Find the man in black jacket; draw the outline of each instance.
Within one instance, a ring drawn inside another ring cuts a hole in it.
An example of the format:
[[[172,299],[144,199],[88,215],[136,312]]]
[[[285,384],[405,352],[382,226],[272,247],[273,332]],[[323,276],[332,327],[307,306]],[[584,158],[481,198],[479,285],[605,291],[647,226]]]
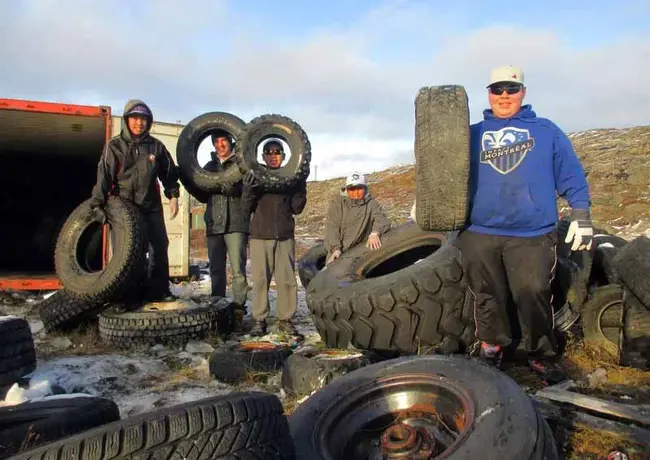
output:
[[[252,214],[250,233],[251,263],[251,275],[253,283],[252,314],[255,322],[250,335],[259,336],[266,333],[269,304],[268,293],[271,277],[275,275],[277,294],[276,311],[278,322],[278,331],[292,335],[296,332],[291,320],[297,308],[297,285],[295,277],[295,245],[294,234],[295,224],[293,216],[301,213],[306,205],[306,180],[302,181],[294,188],[277,193],[263,192],[253,173],[249,171],[244,177],[244,187],[243,200],[245,211]],[[263,159],[269,169],[279,169],[285,157],[282,144],[272,139],[263,146]]]
[[[175,218],[178,212],[179,187],[177,169],[171,156],[163,143],[149,134],[153,121],[152,110],[141,100],[130,100],[124,107],[123,118],[126,126],[119,135],[109,140],[105,147],[97,168],[97,181],[92,191],[90,205],[100,221],[106,222],[105,204],[109,194],[119,196],[133,203],[143,214],[147,223],[147,231],[149,239],[150,275],[143,300],[150,301],[172,300],[169,284],[168,238],[166,230],[158,180],[162,182],[165,195],[169,200],[171,219]]]
[[[242,190],[242,184],[241,180],[234,184],[225,184],[221,186],[221,191],[211,194],[193,190],[193,194],[201,203],[207,203],[204,219],[206,226],[206,231],[211,280],[212,296],[226,297],[226,254],[229,258],[232,281],[233,300],[239,312],[245,313],[245,304],[249,288],[246,277],[246,269],[247,251],[250,216],[244,209],[241,202]],[[222,131],[217,131],[212,134],[211,138],[216,151],[211,152],[211,160],[203,168],[208,171],[218,172],[238,167],[233,151],[233,140],[229,133]],[[236,316],[239,323],[244,316],[240,314]]]

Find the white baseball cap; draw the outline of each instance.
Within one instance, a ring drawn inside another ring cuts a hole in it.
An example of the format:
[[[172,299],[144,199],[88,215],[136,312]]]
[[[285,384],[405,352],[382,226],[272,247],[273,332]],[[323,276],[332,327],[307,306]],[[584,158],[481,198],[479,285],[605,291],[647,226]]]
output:
[[[523,73],[520,68],[512,65],[508,65],[506,66],[502,66],[492,69],[490,73],[488,87],[494,83],[503,82],[510,82],[517,83],[523,85],[524,83],[524,77]]]
[[[346,177],[346,181],[345,188],[356,186],[366,186],[365,177],[364,175],[356,172],[355,172]]]

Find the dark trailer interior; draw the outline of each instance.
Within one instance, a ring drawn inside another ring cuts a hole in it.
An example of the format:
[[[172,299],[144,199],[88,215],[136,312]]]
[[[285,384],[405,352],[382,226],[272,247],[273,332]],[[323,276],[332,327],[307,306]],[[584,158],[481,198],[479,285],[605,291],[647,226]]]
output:
[[[0,243],[0,289],[15,289],[36,290],[57,288],[58,284],[54,270],[53,256],[57,237],[64,222],[73,209],[89,197],[96,178],[96,169],[103,147],[111,132],[111,111],[109,107],[72,105],[7,99],[0,99]]]

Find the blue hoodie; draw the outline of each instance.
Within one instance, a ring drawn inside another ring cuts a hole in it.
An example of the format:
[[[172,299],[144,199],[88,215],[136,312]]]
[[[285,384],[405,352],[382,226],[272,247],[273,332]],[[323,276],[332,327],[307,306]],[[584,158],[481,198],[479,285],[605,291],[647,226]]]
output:
[[[555,124],[545,118],[538,118],[530,105],[524,105],[516,115],[507,119],[495,118],[491,109],[484,110],[484,120],[470,127],[471,136],[470,223],[468,229],[475,232],[496,235],[528,237],[540,235],[552,231],[559,217],[557,208],[556,193],[565,198],[573,209],[590,209],[590,197],[585,173],[569,139]]]

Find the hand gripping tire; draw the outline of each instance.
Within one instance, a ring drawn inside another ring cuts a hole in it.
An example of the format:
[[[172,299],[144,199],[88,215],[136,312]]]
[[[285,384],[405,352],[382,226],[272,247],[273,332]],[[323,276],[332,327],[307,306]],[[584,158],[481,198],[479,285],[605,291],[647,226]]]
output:
[[[450,85],[420,88],[415,100],[415,124],[416,192],[416,220],[421,229],[429,231],[450,231],[462,229],[466,224],[468,215],[470,156],[470,140],[468,99],[465,89],[461,86]]]
[[[115,241],[112,258],[104,268],[91,271],[91,267],[85,266],[87,240],[99,224],[90,208],[89,200],[85,201],[72,212],[65,224],[58,239],[55,254],[55,262],[56,272],[67,292],[85,301],[107,302],[118,299],[134,288],[134,281],[143,279],[145,266],[147,243],[146,224],[142,215],[136,207],[120,197],[110,196],[107,201],[105,208],[107,216]]]
[[[176,151],[176,157],[180,173],[180,181],[191,195],[197,190],[209,193],[221,191],[221,185],[226,184],[231,185],[240,180],[242,176],[239,168],[233,168],[220,172],[209,172],[201,167],[197,159],[197,151],[202,140],[213,131],[220,130],[228,132],[235,139],[235,145],[239,144],[246,123],[238,117],[229,113],[221,112],[208,112],[196,117],[186,124],[179,136]]]
[[[555,460],[559,458],[555,443],[548,439],[550,431],[544,419],[538,415],[529,397],[514,380],[494,368],[474,360],[459,356],[426,356],[397,358],[370,365],[345,375],[317,392],[296,408],[289,421],[297,457],[313,460],[326,459],[384,458],[388,452],[410,458]],[[436,439],[432,442],[422,442],[431,437]]]
[[[271,192],[291,189],[307,178],[310,172],[311,150],[311,145],[307,135],[298,123],[287,117],[275,114],[267,114],[256,118],[246,125],[242,138],[242,142],[238,143],[237,152],[242,161],[241,166],[244,172],[253,171],[263,190]],[[278,138],[285,141],[289,146],[291,156],[285,165],[278,169],[272,171],[259,164],[257,157],[257,147],[264,141],[272,138]]]
[[[382,238],[382,247],[374,252],[361,245],[351,248],[314,277],[307,288],[306,299],[316,328],[327,346],[333,348],[346,348],[351,344],[356,348],[386,352],[401,352],[412,353],[429,349],[445,353],[458,352],[474,342],[473,304],[467,288],[463,270],[459,262],[460,251],[448,242],[447,235],[422,231],[413,221],[394,228]]]

